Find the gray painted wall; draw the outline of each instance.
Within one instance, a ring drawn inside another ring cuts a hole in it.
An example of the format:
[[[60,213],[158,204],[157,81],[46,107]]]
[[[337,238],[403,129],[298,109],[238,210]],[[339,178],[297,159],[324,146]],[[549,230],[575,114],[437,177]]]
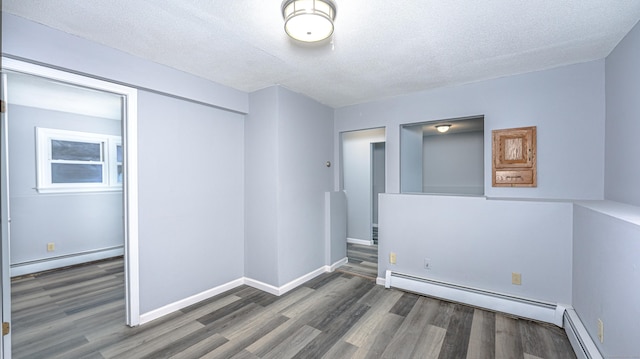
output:
[[[372,178],[373,196],[372,200],[373,214],[373,224],[378,224],[378,214],[379,204],[378,197],[380,193],[385,193],[385,186],[386,188],[385,177],[386,173],[385,168],[385,143],[383,142],[372,143],[373,152],[372,157]]]
[[[318,269],[324,265],[324,200],[324,192],[332,190],[332,169],[325,166],[326,161],[330,160],[333,154],[333,109],[328,107],[297,93],[278,87],[279,122],[277,139],[279,148],[278,159],[278,251],[279,285],[286,284],[292,280]]]
[[[344,188],[347,199],[347,238],[368,241],[372,240],[372,213],[373,209],[372,196],[372,143],[385,141],[385,128],[379,128],[341,133],[342,143],[342,163]]]
[[[381,196],[380,209],[379,276],[390,267],[417,275],[530,298],[570,304],[572,300],[572,205],[567,202],[538,202],[537,199],[604,199],[604,60],[590,62],[460,86],[431,90],[400,97],[337,109],[334,137],[345,131],[386,126],[387,174],[387,194]],[[493,200],[469,197],[398,194],[400,187],[400,125],[446,118],[460,118],[484,114],[484,193]],[[538,188],[491,188],[491,130],[523,126],[538,126]],[[523,286],[511,285],[511,272],[522,272]],[[398,265],[387,264],[390,251],[396,252]],[[432,259],[433,269],[428,272],[423,269],[425,257]],[[527,198],[531,201],[518,201],[513,198]],[[539,258],[545,258],[545,265],[540,265]],[[334,179],[337,186],[339,177],[338,172]]]
[[[271,87],[250,94],[249,101],[250,111],[245,120],[245,140],[247,145],[245,151],[245,249],[244,260],[245,276],[249,278],[274,285],[278,283],[278,185],[279,172],[278,125],[278,91],[276,87]]]
[[[325,166],[326,161],[331,160],[332,150],[333,110],[306,97],[280,87],[272,87],[250,94],[251,113],[247,118],[245,133],[247,145],[246,166],[246,181],[245,272],[247,277],[277,287],[325,266],[325,192],[330,191],[332,169]]]
[[[120,135],[122,122],[114,120],[10,104],[8,108],[9,120],[9,130],[10,196],[12,216],[11,231],[11,265],[118,246],[124,243],[122,192],[66,193],[38,193],[36,189],[36,153],[35,128],[40,127],[114,135]],[[47,242],[55,242],[55,252],[47,252]]]
[[[243,276],[244,230],[244,125],[243,116],[196,104],[142,91],[139,94],[139,214],[140,300],[142,313],[149,311],[205,291]]]
[[[239,278],[243,273],[244,154],[243,117],[230,112],[141,91],[139,95],[139,177],[140,307],[141,314]],[[249,95],[121,52],[20,18],[3,13],[2,32],[4,53],[164,92],[240,112],[247,112]]]
[[[428,193],[461,194],[484,195],[484,137],[482,131],[455,133],[441,135],[425,136],[423,142],[423,192]]]
[[[640,272],[637,268],[640,251],[640,165],[640,144],[637,137],[640,132],[640,102],[637,97],[640,92],[640,25],[636,25],[606,59],[606,117],[605,196],[609,201],[575,205],[573,248],[574,261],[573,270],[573,294],[575,310],[601,352],[607,358],[640,356],[640,343],[634,339],[640,337],[640,305],[640,286]],[[597,319],[604,322],[604,343],[599,343]]]
[[[326,258],[325,265],[332,265],[341,260],[347,258],[347,202],[345,193],[342,190],[337,192],[325,192],[325,218],[326,234],[329,238],[326,239],[327,248],[326,249]]]
[[[572,204],[563,202],[509,201],[488,200],[478,197],[396,194],[382,194],[380,198],[380,211],[378,276],[383,278],[387,269],[446,282],[528,298],[566,304],[571,303],[572,247]],[[511,285],[511,272],[522,273],[522,285]],[[397,253],[397,264],[393,265],[388,262],[390,252]],[[424,270],[424,258],[431,259],[432,270]]]
[[[503,198],[604,199],[604,118],[605,114],[604,91],[604,60],[590,62],[459,86],[431,90],[394,98],[336,109],[336,127],[334,133],[336,140],[341,132],[386,126],[387,174],[387,193],[400,193],[400,135],[400,124],[416,123],[446,118],[459,118],[484,115],[484,187],[485,196]],[[491,188],[491,130],[517,127],[537,125],[538,165],[538,188]],[[340,174],[336,173],[334,179],[337,190]],[[335,161],[340,161],[336,154]]]
[[[422,168],[424,163],[423,154],[423,132],[421,126],[409,126],[400,128],[400,157],[400,162],[395,164],[400,166],[400,175],[401,185],[400,189],[392,190],[388,189],[387,192],[394,193],[401,191],[407,193],[421,193],[423,189],[423,173]],[[390,163],[395,163],[390,159]],[[391,174],[388,175],[393,178]]]
[[[640,129],[640,66],[640,25],[636,25],[607,58],[606,63],[606,144],[605,179],[605,198],[640,206],[640,157],[640,143],[639,139]]]

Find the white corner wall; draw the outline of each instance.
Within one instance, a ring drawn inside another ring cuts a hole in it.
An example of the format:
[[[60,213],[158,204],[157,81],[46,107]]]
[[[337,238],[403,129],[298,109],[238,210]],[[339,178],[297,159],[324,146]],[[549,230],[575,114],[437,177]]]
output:
[[[333,110],[311,99],[278,86],[273,86],[250,94],[250,113],[247,118],[245,133],[246,149],[245,211],[246,215],[245,238],[245,275],[253,285],[279,294],[290,289],[305,278],[322,273],[327,257],[326,250],[325,193],[331,190],[332,169],[324,165],[332,156]]]
[[[640,254],[640,208],[609,201],[599,201],[594,203],[579,203],[574,206],[573,271],[573,306],[592,339],[605,358],[635,358],[640,357],[640,331],[640,274],[639,258]],[[602,320],[604,328],[604,340],[601,344],[598,338],[598,319]]]

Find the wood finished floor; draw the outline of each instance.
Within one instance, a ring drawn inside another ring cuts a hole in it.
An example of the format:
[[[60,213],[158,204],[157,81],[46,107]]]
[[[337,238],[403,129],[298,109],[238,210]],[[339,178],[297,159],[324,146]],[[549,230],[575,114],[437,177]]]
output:
[[[280,297],[274,296],[246,286],[242,286],[139,327],[131,328],[124,326],[123,262],[119,259],[14,279],[12,284],[13,306],[13,358],[296,358],[564,358],[575,358],[564,332],[560,328],[512,318],[504,315],[382,287],[363,277],[340,272],[326,273]]]
[[[348,263],[338,268],[339,271],[356,275],[375,280],[377,276],[378,262],[378,245],[364,245],[348,243],[347,246],[347,253]]]

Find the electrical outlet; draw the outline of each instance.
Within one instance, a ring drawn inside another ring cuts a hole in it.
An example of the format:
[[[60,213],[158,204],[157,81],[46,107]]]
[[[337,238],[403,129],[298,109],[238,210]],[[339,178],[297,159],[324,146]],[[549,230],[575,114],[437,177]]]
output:
[[[513,272],[512,275],[512,284],[515,285],[521,285],[522,283],[521,279],[521,275],[522,274]]]
[[[389,256],[389,263],[392,264],[396,264],[396,254],[395,252],[391,252]]]
[[[605,342],[604,341],[604,325],[602,320],[600,319],[598,319],[598,338],[601,343]]]
[[[51,243],[47,243],[47,252],[51,252],[55,251],[55,243],[53,242],[49,242]]]
[[[432,269],[431,260],[432,259],[426,258],[424,260],[424,269],[429,270],[431,270]]]

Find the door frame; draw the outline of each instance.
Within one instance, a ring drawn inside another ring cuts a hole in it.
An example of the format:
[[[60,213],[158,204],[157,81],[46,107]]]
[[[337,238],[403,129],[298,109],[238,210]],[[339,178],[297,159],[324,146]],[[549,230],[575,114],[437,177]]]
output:
[[[122,128],[122,137],[124,161],[123,201],[124,213],[124,253],[126,324],[130,326],[140,325],[139,290],[138,204],[138,184],[137,103],[137,89],[78,74],[63,71],[44,66],[9,58],[2,57],[2,69],[38,76],[71,84],[121,95],[123,99]],[[2,270],[3,274],[10,271],[10,263],[2,260]],[[2,198],[3,206],[8,203],[8,198]]]
[[[0,259],[0,265],[2,265],[0,294],[2,305],[1,311],[2,323],[11,323],[10,266],[9,246],[10,220],[9,208],[8,157],[7,108],[7,87],[6,74],[2,73],[0,76],[0,88],[2,104],[3,108],[0,115],[0,203],[0,228],[1,232]],[[1,334],[0,345],[0,358],[11,358],[11,329],[8,334]]]

